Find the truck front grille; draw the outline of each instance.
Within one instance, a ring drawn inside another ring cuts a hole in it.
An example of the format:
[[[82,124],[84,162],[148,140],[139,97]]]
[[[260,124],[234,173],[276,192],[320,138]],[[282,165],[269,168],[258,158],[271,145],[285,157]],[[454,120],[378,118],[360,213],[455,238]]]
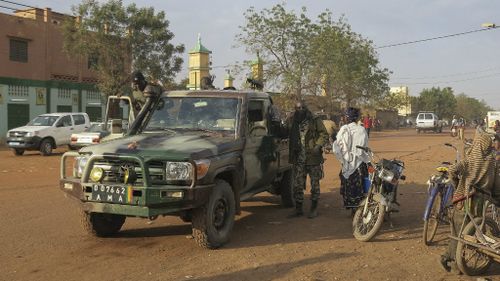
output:
[[[25,136],[27,132],[17,131],[12,131],[10,132],[9,133],[9,137],[23,137]]]
[[[94,163],[94,167],[100,167],[104,172],[104,176],[102,181],[105,183],[124,183],[125,169],[133,169],[137,177],[137,183],[143,183],[143,171],[138,163],[121,161],[122,160],[100,160]],[[150,182],[152,183],[161,182],[165,180],[165,168],[163,162],[150,162],[145,166],[149,171]]]

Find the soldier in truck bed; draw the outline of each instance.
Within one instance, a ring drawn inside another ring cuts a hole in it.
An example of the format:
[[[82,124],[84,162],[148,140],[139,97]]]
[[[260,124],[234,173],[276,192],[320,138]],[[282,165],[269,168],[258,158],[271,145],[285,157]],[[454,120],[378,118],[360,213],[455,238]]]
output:
[[[321,119],[313,115],[307,108],[304,101],[296,102],[294,114],[289,125],[289,133],[290,137],[289,144],[289,161],[293,166],[294,183],[293,190],[296,208],[290,217],[299,217],[303,215],[303,210],[304,192],[306,185],[306,180],[308,173],[311,181],[311,208],[308,217],[313,218],[318,215],[317,209],[320,192],[320,186],[319,182],[323,175],[322,165],[323,161],[322,148],[328,140],[328,134]]]

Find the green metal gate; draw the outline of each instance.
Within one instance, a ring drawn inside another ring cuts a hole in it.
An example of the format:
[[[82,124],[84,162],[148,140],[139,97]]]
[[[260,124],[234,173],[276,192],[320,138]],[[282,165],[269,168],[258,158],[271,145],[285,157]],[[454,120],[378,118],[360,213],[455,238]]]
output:
[[[7,110],[8,128],[9,130],[13,128],[20,127],[26,125],[30,120],[30,115],[29,104],[8,104],[7,106]]]
[[[57,105],[57,112],[72,112],[72,106],[61,105]]]
[[[93,106],[87,106],[86,108],[86,112],[89,116],[91,122],[98,122],[103,121],[102,118],[102,109],[101,107]]]

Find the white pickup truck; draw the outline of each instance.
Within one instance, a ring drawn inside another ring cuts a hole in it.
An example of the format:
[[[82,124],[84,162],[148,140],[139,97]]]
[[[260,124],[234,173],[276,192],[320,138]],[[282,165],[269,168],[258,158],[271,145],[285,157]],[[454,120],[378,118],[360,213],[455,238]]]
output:
[[[70,145],[70,136],[74,133],[79,133],[90,127],[90,121],[87,113],[47,113],[39,116],[32,120],[25,126],[12,129],[7,132],[7,145],[13,149],[15,155],[21,156],[27,150],[39,150],[42,155],[46,156],[52,154],[52,150],[59,146],[66,145]]]

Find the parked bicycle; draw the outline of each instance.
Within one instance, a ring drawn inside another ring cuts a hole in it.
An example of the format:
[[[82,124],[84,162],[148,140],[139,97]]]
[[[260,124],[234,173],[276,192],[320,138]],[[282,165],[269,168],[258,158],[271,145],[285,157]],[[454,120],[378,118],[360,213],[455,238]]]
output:
[[[480,194],[485,200],[482,210],[481,216],[475,218],[471,213],[470,208],[465,207],[465,219],[461,226],[459,233],[457,237],[451,235],[450,238],[458,241],[455,259],[459,270],[463,273],[470,276],[484,274],[493,262],[500,262],[500,231],[498,223],[498,207],[500,202],[496,200],[488,193],[477,188],[471,187],[467,194]],[[471,206],[472,196],[467,196],[465,199],[465,206]]]
[[[359,149],[361,149],[369,154],[371,163],[368,166],[370,185],[366,198],[361,202],[360,206],[356,209],[353,219],[353,235],[357,240],[365,242],[371,240],[377,233],[381,227],[386,214],[388,215],[393,212],[397,212],[399,204],[397,201],[397,191],[399,180],[404,180],[405,176],[403,175],[404,167],[404,162],[396,159],[392,160],[382,159],[375,161],[375,156],[369,147],[355,146]]]
[[[454,191],[454,187],[448,173],[448,167],[452,164],[449,162],[442,162],[442,165],[436,168],[438,174],[432,175],[428,181],[428,197],[424,214],[423,241],[425,245],[430,245],[435,236],[439,225],[443,223],[449,223],[449,210],[451,207],[451,199]],[[451,144],[445,142],[445,145],[453,148],[456,153],[456,158],[455,163],[460,160],[460,154],[457,148]]]

